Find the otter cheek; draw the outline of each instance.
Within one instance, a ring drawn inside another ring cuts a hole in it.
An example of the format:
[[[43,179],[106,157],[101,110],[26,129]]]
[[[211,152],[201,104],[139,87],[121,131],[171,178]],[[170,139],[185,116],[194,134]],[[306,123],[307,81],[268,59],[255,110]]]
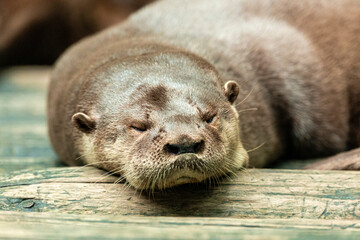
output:
[[[129,157],[125,160],[126,162],[126,166],[124,166],[124,176],[131,186],[137,189],[141,189],[148,188],[152,178],[157,169],[156,164],[157,159],[154,158],[154,153],[153,149],[154,147],[150,140],[145,136],[142,138],[132,138],[131,141],[132,145],[128,145],[128,150],[126,154]]]
[[[107,170],[113,170],[121,172],[122,170],[121,166],[125,165],[127,159],[126,155],[127,157],[128,148],[125,141],[121,138],[117,138],[114,142],[110,142],[106,143],[103,147],[103,151],[102,152],[104,153],[103,158],[103,165],[106,165]],[[112,169],[107,169],[110,168]]]
[[[249,155],[248,154],[246,150],[243,146],[240,136],[235,136],[236,141],[234,153],[233,159],[234,161],[234,167],[237,169],[241,169],[248,166]],[[238,135],[240,135],[239,133]]]
[[[235,114],[230,118],[224,121],[223,123],[224,129],[222,138],[226,139],[226,147],[227,161],[231,161],[227,164],[236,170],[240,169],[247,165],[248,159],[248,155],[245,149],[242,144],[240,137],[240,132],[237,114]],[[234,113],[236,113],[233,108]]]
[[[81,143],[79,145],[79,152],[82,157],[82,159],[86,164],[90,164],[95,165],[95,164],[97,161],[97,157],[95,149],[94,139],[88,135],[84,134],[81,139]]]

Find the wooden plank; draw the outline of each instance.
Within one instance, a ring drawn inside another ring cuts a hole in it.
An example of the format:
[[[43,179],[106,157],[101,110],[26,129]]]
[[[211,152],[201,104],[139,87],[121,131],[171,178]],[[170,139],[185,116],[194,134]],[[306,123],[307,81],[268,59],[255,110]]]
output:
[[[25,169],[37,169],[60,166],[64,166],[63,165],[52,150],[47,134],[46,123],[18,124],[16,121],[15,123],[1,124],[0,133],[0,174],[3,174],[7,172]]]
[[[18,67],[13,67],[2,71],[0,75],[0,92],[33,92],[37,91],[41,92],[45,92],[47,87],[51,70],[51,66],[22,66]]]
[[[12,123],[15,119],[20,120],[24,123],[31,123],[36,120],[42,123],[46,123],[45,112],[45,98],[44,94],[22,94],[4,93],[0,93],[0,121],[3,125],[3,123]]]
[[[64,167],[65,165],[58,159],[54,157],[20,157],[22,158],[16,157],[1,157],[0,162],[1,160],[0,167],[0,175],[8,173],[12,171],[17,171],[25,169],[33,170],[38,169],[50,168],[57,167]]]
[[[103,214],[126,215],[161,216],[218,217],[245,218],[294,218],[360,220],[360,172],[322,171],[270,170],[250,170],[230,182],[225,182],[218,186],[208,189],[203,186],[184,186],[162,193],[156,192],[152,195],[147,193],[141,194],[122,184],[112,184],[117,177],[103,177],[103,171],[93,168],[58,168],[45,170],[14,172],[4,177],[0,177],[0,210],[6,211],[64,213],[77,214]]]
[[[194,239],[285,239],[325,239],[329,240],[336,239],[359,239],[360,235],[360,223],[347,220],[340,221],[336,220],[282,219],[241,219],[215,218],[173,217],[145,217],[123,216],[106,216],[97,214],[89,216],[64,214],[32,213],[0,212],[0,238],[33,239],[85,239]]]
[[[45,110],[46,96],[46,88],[48,83],[50,67],[16,67],[1,72],[0,77],[0,174],[23,169],[37,169],[51,167],[62,166],[51,148],[47,134]]]
[[[15,123],[13,124],[8,124],[5,126],[3,125],[0,129],[0,157],[4,157],[8,158],[11,157],[42,157],[55,158],[55,155],[51,148],[49,140],[47,134],[46,125],[45,123],[41,124],[18,125]]]

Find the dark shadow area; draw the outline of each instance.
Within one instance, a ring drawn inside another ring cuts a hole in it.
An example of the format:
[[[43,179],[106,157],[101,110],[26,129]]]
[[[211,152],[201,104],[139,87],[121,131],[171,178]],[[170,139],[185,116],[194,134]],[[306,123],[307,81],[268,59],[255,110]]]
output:
[[[234,196],[227,194],[233,186],[225,177],[217,183],[210,186],[210,181],[192,184],[186,184],[178,186],[161,191],[150,192],[148,191],[143,191],[140,197],[147,200],[147,204],[150,204],[155,211],[147,214],[153,216],[154,214],[159,216],[163,215],[170,216],[180,216],[184,217],[188,216],[197,217],[210,217],[231,216],[233,213],[231,208],[226,204],[234,201],[239,202],[248,202],[243,196],[237,196],[235,201]],[[147,213],[141,213],[146,215]]]
[[[125,20],[127,16],[141,7],[153,1],[153,0],[88,0],[12,0],[2,0],[0,3],[0,69],[12,65],[35,65],[52,64],[65,49],[73,43],[88,35],[92,34],[118,22]]]

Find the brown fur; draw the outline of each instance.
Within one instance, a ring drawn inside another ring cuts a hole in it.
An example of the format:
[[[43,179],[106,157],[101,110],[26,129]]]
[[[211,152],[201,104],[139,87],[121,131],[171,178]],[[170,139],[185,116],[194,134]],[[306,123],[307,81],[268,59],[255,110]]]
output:
[[[140,101],[154,106],[160,109],[164,109],[166,107],[166,103],[168,102],[167,90],[165,86],[159,85],[160,86],[150,87],[146,92],[144,98],[141,98]]]
[[[250,166],[263,167],[282,157],[296,156],[311,157],[329,156],[359,146],[360,62],[360,3],[355,0],[314,1],[258,0],[253,1],[209,0],[175,0],[160,2],[137,13],[126,22],[85,40],[74,46],[60,59],[54,71],[50,87],[48,108],[50,136],[55,149],[62,159],[70,164],[82,164],[74,159],[92,149],[84,148],[86,141],[93,141],[97,160],[102,162],[97,166],[110,170],[117,169],[136,188],[161,188],[183,183],[182,173],[187,182],[204,180],[197,175],[188,175],[184,169],[197,169],[206,177],[215,177],[235,170],[236,160],[244,166],[247,160],[239,141],[250,152]],[[204,141],[205,147],[204,151],[190,157],[180,156],[174,160],[163,152],[163,145],[179,141],[186,146]],[[76,112],[83,112],[96,121],[97,129],[90,133],[77,130],[69,121]],[[119,132],[117,141],[106,142],[107,136],[114,131]],[[147,126],[140,129],[131,125],[131,121],[139,121]],[[130,121],[125,128],[117,120],[130,117]],[[135,90],[139,84],[145,84],[145,92]],[[351,166],[358,166],[358,158],[353,158]],[[333,165],[340,164],[342,157],[336,161],[328,160]],[[111,164],[106,155],[114,151]],[[83,161],[92,162],[84,155]],[[226,166],[221,168],[220,158]],[[233,111],[231,106],[236,107],[237,113]],[[215,113],[214,121],[209,120]]]

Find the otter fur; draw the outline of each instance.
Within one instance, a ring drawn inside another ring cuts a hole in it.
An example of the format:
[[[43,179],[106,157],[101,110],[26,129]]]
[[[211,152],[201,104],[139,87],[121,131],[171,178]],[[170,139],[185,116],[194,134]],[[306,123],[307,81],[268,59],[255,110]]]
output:
[[[127,21],[81,41],[69,49],[58,61],[53,72],[48,97],[48,120],[50,139],[55,150],[62,160],[71,165],[91,164],[123,176],[136,189],[162,189],[185,183],[196,182],[233,173],[244,167],[264,167],[281,158],[296,157],[323,157],[342,153],[308,167],[316,169],[359,169],[358,149],[359,145],[360,83],[360,2],[355,0],[310,0],[298,1],[276,0],[169,0],[155,3],[135,13]]]

